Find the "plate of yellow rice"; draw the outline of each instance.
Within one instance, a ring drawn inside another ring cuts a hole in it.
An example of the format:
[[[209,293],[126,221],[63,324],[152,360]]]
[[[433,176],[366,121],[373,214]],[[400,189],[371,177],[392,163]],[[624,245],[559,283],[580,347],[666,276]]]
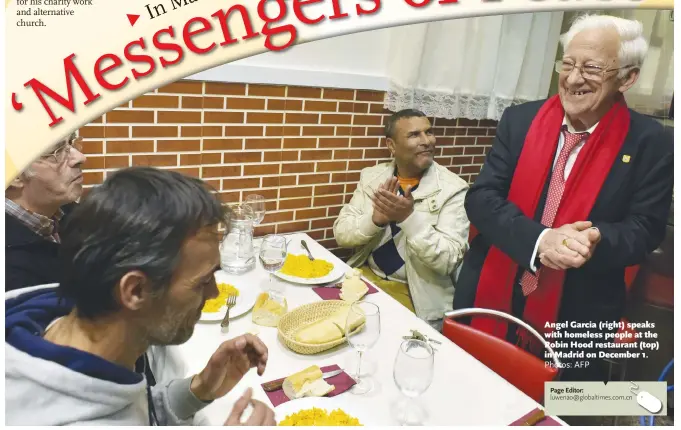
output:
[[[202,310],[201,321],[222,321],[226,313],[226,300],[229,295],[237,295],[236,304],[230,311],[230,319],[238,317],[251,310],[255,303],[258,292],[256,288],[236,288],[233,284],[221,279],[216,273],[216,281],[219,293],[218,297],[206,301]]]
[[[357,404],[349,401],[347,397],[342,395],[333,397],[306,397],[286,402],[280,405],[275,408],[275,419],[278,426],[366,426],[377,425],[377,423],[371,421],[370,415],[356,406]]]
[[[274,275],[283,280],[298,284],[313,285],[327,284],[337,280],[344,276],[344,272],[341,267],[337,267],[332,263],[319,258],[312,260],[304,253],[289,253],[281,269],[275,272]]]

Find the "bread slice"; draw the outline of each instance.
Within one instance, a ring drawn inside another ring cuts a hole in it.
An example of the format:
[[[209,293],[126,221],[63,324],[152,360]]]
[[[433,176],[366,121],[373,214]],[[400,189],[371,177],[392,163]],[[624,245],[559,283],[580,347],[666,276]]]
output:
[[[341,339],[345,333],[335,324],[331,321],[327,319],[323,319],[298,329],[294,336],[297,342],[308,344],[322,344],[335,341]]]
[[[345,280],[342,285],[341,289],[340,298],[345,301],[351,303],[358,301],[364,297],[369,290],[367,286],[361,279],[356,277],[352,277]]]
[[[345,335],[347,322],[350,309],[350,305],[346,305],[329,316],[329,320],[339,327],[344,336]],[[350,331],[354,331],[358,327],[362,325],[365,321],[365,317],[352,312],[352,319],[350,323]]]
[[[301,343],[310,344],[322,344],[342,339],[346,333],[346,326],[350,308],[349,304],[339,309],[329,316],[300,328],[294,333],[295,340]],[[350,326],[350,330],[353,331],[365,322],[365,317],[354,314]]]
[[[319,366],[313,365],[286,378],[283,383],[282,387],[285,394],[290,400],[306,397],[322,397],[334,390],[335,386],[329,384],[322,378],[323,374]]]

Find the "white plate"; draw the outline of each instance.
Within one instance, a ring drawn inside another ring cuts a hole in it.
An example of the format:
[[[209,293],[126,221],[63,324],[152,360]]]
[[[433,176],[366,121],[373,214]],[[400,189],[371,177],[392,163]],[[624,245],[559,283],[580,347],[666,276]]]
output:
[[[331,272],[327,275],[323,277],[317,278],[302,278],[281,273],[278,271],[273,273],[273,275],[283,280],[294,283],[298,284],[309,285],[320,285],[327,284],[331,283],[335,281],[339,281],[345,274],[345,272],[342,267],[339,267],[334,265],[334,267]]]
[[[327,257],[331,254],[313,241],[307,241],[311,249],[313,257],[323,259],[335,266],[330,273],[324,277],[309,279],[283,274],[278,271],[272,274],[282,280],[297,284],[313,286],[333,283],[340,280],[345,274],[345,270],[343,265],[334,263]],[[307,255],[307,251],[302,246],[301,240],[295,240],[291,239],[287,245],[287,253],[295,255]]]
[[[334,410],[340,408],[347,414],[358,419],[361,425],[366,426],[373,426],[380,425],[372,420],[371,414],[357,407],[358,400],[352,393],[346,392],[334,397],[308,397],[289,401],[278,406],[274,409],[275,415],[275,420],[279,423],[285,419],[287,415],[291,415],[305,409],[309,409],[314,407],[324,409],[329,413]]]
[[[248,312],[252,309],[261,290],[256,286],[252,285],[248,286],[244,285],[235,285],[232,280],[231,284],[235,286],[239,291],[239,296],[237,296],[236,304],[230,311],[230,320],[238,317]],[[199,321],[222,321],[226,313],[226,306],[223,306],[218,312],[212,313],[207,313],[203,312]],[[230,282],[223,278],[221,271],[217,271],[216,274],[216,282],[221,283],[230,283]]]

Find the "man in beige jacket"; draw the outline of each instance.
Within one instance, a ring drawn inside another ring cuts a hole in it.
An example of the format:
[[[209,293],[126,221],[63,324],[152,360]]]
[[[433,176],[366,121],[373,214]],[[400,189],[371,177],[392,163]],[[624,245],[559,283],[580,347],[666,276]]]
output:
[[[422,112],[409,109],[392,114],[386,126],[387,145],[393,156],[393,161],[364,169],[361,173],[360,182],[350,202],[343,207],[334,225],[334,232],[337,243],[342,247],[357,249],[348,262],[350,266],[362,269],[364,275],[434,328],[440,331],[444,313],[451,309],[454,290],[453,275],[460,265],[467,250],[469,223],[464,206],[468,184],[458,176],[434,161],[436,139],[429,120]]]

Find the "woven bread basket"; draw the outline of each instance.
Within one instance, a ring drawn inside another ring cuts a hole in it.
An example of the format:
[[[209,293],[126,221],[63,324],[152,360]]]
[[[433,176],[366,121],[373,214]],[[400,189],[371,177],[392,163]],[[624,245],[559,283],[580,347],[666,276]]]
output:
[[[303,305],[287,313],[281,317],[278,326],[278,336],[281,342],[294,352],[305,355],[312,355],[326,351],[347,342],[345,335],[340,339],[334,341],[321,344],[311,344],[301,343],[295,340],[294,335],[298,329],[323,319],[331,315],[338,310],[351,304],[340,300],[326,300]],[[353,334],[363,329],[365,323],[363,323],[353,331]]]

